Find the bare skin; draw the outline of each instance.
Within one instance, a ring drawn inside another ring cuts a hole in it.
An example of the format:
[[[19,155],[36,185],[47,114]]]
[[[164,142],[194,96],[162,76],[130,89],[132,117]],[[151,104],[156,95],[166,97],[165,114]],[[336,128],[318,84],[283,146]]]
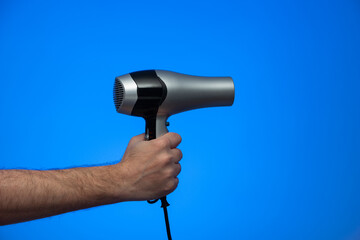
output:
[[[175,133],[168,133],[161,137],[150,141],[144,141],[144,134],[139,135],[132,138],[121,161],[117,164],[104,166],[76,168],[57,170],[0,170],[0,225],[4,225],[37,219],[77,210],[101,205],[127,201],[147,200],[159,198],[168,194],[175,190],[179,181],[177,177],[181,170],[179,162],[182,157],[181,151],[176,148],[181,142],[181,137]]]

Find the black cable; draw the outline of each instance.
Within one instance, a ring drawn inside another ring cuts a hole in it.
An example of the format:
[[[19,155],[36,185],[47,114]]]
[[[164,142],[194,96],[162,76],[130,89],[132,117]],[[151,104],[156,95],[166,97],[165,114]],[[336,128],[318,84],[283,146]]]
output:
[[[161,198],[161,204],[162,202],[161,207],[163,208],[164,212],[164,216],[165,220],[166,228],[168,239],[168,240],[172,240],[170,229],[169,221],[168,216],[167,208],[170,204],[167,202],[166,197],[166,196]]]
[[[165,195],[164,197],[160,198],[161,202],[161,207],[162,207],[164,211],[164,215],[166,227],[167,234],[168,240],[172,240],[170,228],[168,216],[167,208],[170,204],[167,202],[166,197]],[[155,199],[157,200],[148,200],[148,203],[152,204],[158,201],[160,199]]]
[[[146,201],[150,204],[153,204],[157,202],[159,199],[154,199],[156,200],[150,200]]]

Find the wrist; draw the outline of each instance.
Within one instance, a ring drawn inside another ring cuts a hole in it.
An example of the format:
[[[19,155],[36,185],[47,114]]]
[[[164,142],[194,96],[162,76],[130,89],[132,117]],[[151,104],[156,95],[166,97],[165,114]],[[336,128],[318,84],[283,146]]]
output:
[[[126,172],[123,168],[123,166],[119,163],[116,164],[104,166],[100,167],[102,168],[103,175],[106,179],[107,187],[106,187],[104,195],[106,195],[108,199],[109,203],[116,203],[120,202],[129,201],[131,200],[129,188],[125,180],[126,180],[126,175],[125,177]]]

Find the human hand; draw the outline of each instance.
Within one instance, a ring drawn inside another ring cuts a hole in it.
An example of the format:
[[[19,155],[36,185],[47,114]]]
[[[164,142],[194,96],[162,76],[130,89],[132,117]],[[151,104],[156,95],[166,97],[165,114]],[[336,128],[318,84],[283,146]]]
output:
[[[127,201],[134,200],[147,200],[160,198],[174,191],[177,186],[179,181],[177,177],[181,170],[181,167],[179,163],[182,157],[182,152],[177,147],[181,141],[180,135],[173,133],[168,133],[158,138],[148,141],[144,141],[144,134],[138,135],[132,138],[129,143],[121,162],[115,165],[117,176],[116,177],[121,196]]]

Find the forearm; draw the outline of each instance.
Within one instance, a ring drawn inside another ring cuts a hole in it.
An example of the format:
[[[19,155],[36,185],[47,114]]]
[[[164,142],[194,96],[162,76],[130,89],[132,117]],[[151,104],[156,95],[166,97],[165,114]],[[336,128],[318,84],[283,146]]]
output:
[[[118,202],[126,199],[121,199],[121,190],[112,188],[114,179],[111,169],[113,165],[96,167],[76,168],[60,170],[48,170],[44,171],[32,170],[0,170],[0,225],[3,225],[20,222],[41,218],[90,207]]]
[[[146,200],[160,198],[174,191],[178,183],[177,176],[181,169],[179,162],[182,157],[181,151],[175,147],[181,142],[181,137],[174,133],[168,133],[161,137],[150,141],[144,141],[144,134],[133,137],[129,143],[123,158],[119,163],[112,165],[95,167],[75,168],[59,170],[0,170],[0,225],[22,222],[95,206],[126,201]]]

